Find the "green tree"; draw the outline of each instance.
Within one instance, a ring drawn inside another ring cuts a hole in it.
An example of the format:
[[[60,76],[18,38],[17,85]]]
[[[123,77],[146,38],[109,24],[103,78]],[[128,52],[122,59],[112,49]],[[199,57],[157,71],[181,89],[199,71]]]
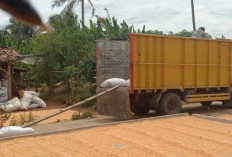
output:
[[[188,31],[184,29],[185,30],[183,30],[180,32],[174,34],[173,36],[187,37],[191,37],[191,36],[193,32],[192,31]],[[170,32],[169,33],[170,35]]]
[[[6,47],[7,46],[6,41],[6,37],[3,31],[0,31],[0,47]]]
[[[100,27],[103,32],[102,32],[104,37],[109,39],[112,40],[128,40],[129,38],[129,33],[133,32],[134,29],[133,26],[129,26],[123,19],[123,22],[120,24],[118,24],[118,22],[116,18],[114,17],[111,18],[109,13],[107,9],[105,7],[105,10],[108,16],[107,18],[102,18],[98,16],[96,16],[97,18],[97,27]]]
[[[68,15],[65,17],[61,17],[56,15],[50,19],[50,25],[54,28],[54,32],[50,34],[40,34],[36,36],[33,40],[33,51],[37,53],[44,52],[44,58],[42,62],[38,63],[35,69],[38,71],[39,75],[34,78],[41,83],[44,81],[48,86],[51,92],[53,91],[53,84],[61,81],[65,81],[67,85],[71,77],[72,78],[76,78],[80,81],[86,81],[92,68],[88,69],[86,65],[91,59],[93,55],[94,49],[94,37],[91,31],[86,27],[81,26],[77,21],[74,15]],[[71,74],[66,70],[71,68],[72,66],[71,70],[75,68],[77,69],[77,73]]]
[[[25,25],[13,18],[10,19],[10,24],[8,24],[5,28],[5,29],[8,33],[8,38],[10,38],[10,40],[14,40],[19,44],[21,44],[23,41],[31,39],[36,32],[35,28],[33,27],[32,27]]]
[[[64,16],[62,16],[58,14],[54,15],[50,17],[48,22],[50,26],[51,26],[53,30],[57,32],[57,31],[61,31],[65,28],[75,27],[76,26],[80,25],[77,20],[78,18],[75,14],[71,13],[69,13]]]

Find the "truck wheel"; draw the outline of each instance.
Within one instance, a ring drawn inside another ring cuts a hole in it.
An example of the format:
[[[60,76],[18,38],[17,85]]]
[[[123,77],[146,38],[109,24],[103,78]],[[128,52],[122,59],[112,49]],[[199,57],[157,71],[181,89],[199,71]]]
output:
[[[175,114],[180,112],[182,108],[182,105],[180,97],[177,94],[173,93],[168,93],[166,94],[162,97],[160,101],[159,108],[160,113],[164,115],[171,114]]]
[[[210,107],[212,103],[212,101],[207,101],[205,102],[201,102],[201,105],[204,107]]]
[[[143,105],[138,105],[138,103],[134,103],[132,104],[131,105],[131,111],[136,114],[140,115],[144,115],[148,113],[150,110],[150,108],[149,107],[144,105],[142,106]]]

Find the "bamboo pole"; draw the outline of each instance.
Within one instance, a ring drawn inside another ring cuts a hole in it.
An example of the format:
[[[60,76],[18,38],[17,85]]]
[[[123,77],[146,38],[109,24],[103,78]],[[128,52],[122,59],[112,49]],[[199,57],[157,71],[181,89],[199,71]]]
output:
[[[87,99],[80,102],[67,107],[59,110],[51,114],[45,116],[33,121],[22,126],[24,128],[32,125],[45,120],[55,116],[64,112],[71,109],[72,108],[79,106],[86,103],[99,97],[110,92],[115,90],[119,88],[118,86],[111,88],[98,94]]]

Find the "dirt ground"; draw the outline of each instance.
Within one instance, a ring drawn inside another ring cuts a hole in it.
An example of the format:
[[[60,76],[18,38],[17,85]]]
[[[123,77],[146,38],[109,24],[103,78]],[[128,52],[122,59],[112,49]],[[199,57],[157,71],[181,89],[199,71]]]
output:
[[[11,113],[11,117],[5,124],[4,126],[9,126],[11,118],[13,117],[15,116],[19,117],[19,116],[24,114],[24,112],[27,116],[31,111],[33,115],[41,117],[45,116],[65,107],[68,107],[65,105],[59,105],[52,102],[46,102],[47,106],[47,108],[39,108],[31,110],[25,111],[19,111]],[[46,120],[39,123],[37,124],[44,124],[53,123],[59,121],[66,121],[71,120],[72,114],[77,112],[79,108],[78,107],[74,107],[76,108],[67,111],[56,116]],[[87,107],[83,108],[84,107],[80,108],[81,113],[88,112],[88,111],[92,113],[94,117],[97,116],[97,111],[92,108],[94,107]]]
[[[87,129],[75,131],[70,133],[66,133],[46,136],[21,138],[3,142],[0,142],[0,157],[19,156],[88,156],[154,156],[163,157],[167,156],[178,157],[214,156],[227,157],[232,156],[232,128],[230,124],[226,124],[199,119],[190,116],[188,117],[183,117],[137,122],[125,123],[111,126]]]

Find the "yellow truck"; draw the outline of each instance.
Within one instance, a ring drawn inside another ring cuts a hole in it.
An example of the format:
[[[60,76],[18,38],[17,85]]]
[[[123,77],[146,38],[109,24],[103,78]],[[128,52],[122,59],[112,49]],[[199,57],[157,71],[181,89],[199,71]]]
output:
[[[191,103],[200,103],[204,106],[210,106],[213,101],[220,101],[228,105],[231,101],[231,93],[232,51],[232,41],[225,39],[206,39],[179,37],[163,36],[140,34],[130,34],[130,41],[109,41],[99,42],[96,47],[97,49],[97,82],[98,86],[104,79],[123,76],[120,78],[130,79],[130,85],[129,90],[121,89],[117,92],[106,95],[98,100],[98,104],[99,114],[110,115],[117,116],[121,114],[124,119],[130,115],[129,110],[137,114],[145,114],[154,109],[156,113],[165,114],[172,114],[179,113],[182,108],[182,102]],[[103,91],[103,88],[98,91]],[[120,97],[120,90],[122,96]],[[114,101],[118,99],[121,101]]]
[[[200,103],[204,106],[210,106],[213,101],[221,101],[224,103],[230,103],[231,81],[231,72],[232,60],[231,56],[232,50],[232,44],[231,40],[219,39],[214,40],[208,39],[202,39],[164,36],[137,34],[130,34],[130,104],[132,112],[139,114],[146,114],[149,110],[153,109],[162,114],[169,114],[180,113],[182,106],[182,101],[189,103]]]

